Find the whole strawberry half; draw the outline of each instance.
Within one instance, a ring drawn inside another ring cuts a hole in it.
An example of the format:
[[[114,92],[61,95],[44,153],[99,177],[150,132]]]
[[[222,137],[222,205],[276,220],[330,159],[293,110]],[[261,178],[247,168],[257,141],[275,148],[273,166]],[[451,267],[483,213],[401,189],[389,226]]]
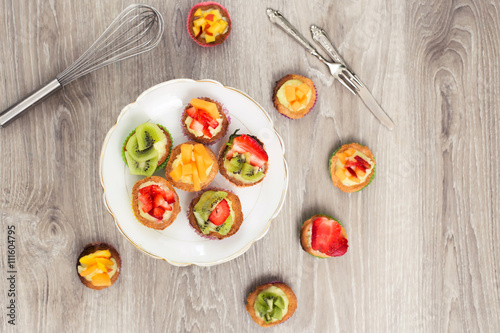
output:
[[[347,252],[348,246],[348,241],[342,231],[342,226],[337,221],[324,217],[320,217],[313,220],[311,243],[311,247],[315,250],[332,257],[342,256]]]

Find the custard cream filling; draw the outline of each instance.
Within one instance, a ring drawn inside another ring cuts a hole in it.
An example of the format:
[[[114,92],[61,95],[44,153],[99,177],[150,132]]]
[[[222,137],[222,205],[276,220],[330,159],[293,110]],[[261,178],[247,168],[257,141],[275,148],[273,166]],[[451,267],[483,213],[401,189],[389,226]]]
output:
[[[266,292],[273,293],[283,298],[285,304],[285,308],[284,308],[282,313],[283,317],[287,314],[288,311],[289,301],[286,295],[283,291],[283,290],[275,286],[271,286],[260,293]],[[257,302],[255,302],[254,305],[254,310],[257,316],[262,319],[264,320],[264,318],[260,316],[260,314],[257,308]],[[278,320],[278,319],[273,318],[271,322],[274,322]]]
[[[185,122],[186,127],[187,131],[188,131],[198,137],[204,136],[203,132],[201,131],[196,131],[190,128],[190,126],[193,120],[193,118],[189,116],[187,116]],[[218,122],[218,126],[215,128],[208,127],[209,130],[212,135],[213,136],[214,136],[220,132],[222,128],[222,121],[223,121],[222,117],[220,117],[215,120]]]
[[[143,203],[140,201],[138,201],[138,209],[140,216],[151,222],[158,222],[158,219],[151,215],[142,211]],[[139,190],[143,188],[147,187],[151,185],[156,185],[160,187],[163,190],[167,192],[171,190],[165,186],[161,184],[156,183],[152,181],[148,181],[140,185]],[[169,219],[173,211],[169,211],[165,210],[162,219],[164,221]]]
[[[300,86],[303,82],[299,80],[294,79],[286,81],[280,88],[279,88],[277,93],[277,97],[280,103],[281,104],[288,109],[292,111],[294,111],[291,106],[287,99],[286,100],[285,86],[292,86],[296,87]],[[306,95],[306,103],[300,108],[296,111],[300,111],[304,109],[309,103],[311,99],[312,94],[312,90],[310,88],[308,92]]]
[[[115,259],[111,257],[109,260],[113,262],[112,270],[109,272],[108,273],[108,274],[111,279],[116,272],[117,270],[117,264]],[[86,280],[91,282],[92,281],[92,277],[97,274],[104,273],[100,269],[96,269],[95,271],[88,275],[84,277]],[[81,273],[86,270],[88,266],[80,263],[78,267],[78,272],[80,275],[81,277]]]
[[[172,169],[178,168],[177,167],[180,163],[181,165],[182,159],[182,154],[179,154],[174,161],[172,165]],[[193,184],[192,178],[186,176],[182,176],[180,180],[182,182],[188,184]],[[206,171],[206,175],[207,177],[210,173],[212,169],[213,165],[213,162],[212,165],[209,166]],[[192,161],[195,161],[194,153],[193,151],[192,157]]]
[[[366,170],[366,172],[364,176],[358,176],[360,183],[363,183],[371,173],[375,164],[374,162],[363,153],[357,150],[356,150],[354,154],[348,158],[352,160],[355,156],[359,156],[369,163],[370,164],[370,168]],[[346,178],[340,182],[346,186],[351,186],[358,185],[358,183],[351,181],[348,177],[350,175],[349,171],[345,170]],[[336,171],[340,168],[344,168],[344,166],[341,161],[337,159],[335,172]]]

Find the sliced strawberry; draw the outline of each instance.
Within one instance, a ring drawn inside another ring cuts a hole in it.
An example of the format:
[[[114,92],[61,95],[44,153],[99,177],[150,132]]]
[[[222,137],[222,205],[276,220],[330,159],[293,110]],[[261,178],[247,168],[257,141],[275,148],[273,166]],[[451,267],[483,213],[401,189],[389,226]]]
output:
[[[230,208],[226,200],[224,199],[217,205],[211,213],[209,217],[209,220],[214,224],[218,226],[224,223],[230,214]]]
[[[160,186],[156,185],[151,185],[150,187],[149,185],[150,191],[150,192],[153,197],[158,194],[162,194],[162,196],[165,192]]]
[[[311,243],[312,248],[329,256],[340,256],[346,253],[348,246],[348,240],[343,234],[341,225],[337,222],[324,217],[321,217],[313,220]]]
[[[219,124],[216,120],[207,113],[205,112],[200,112],[199,115],[199,121],[201,122],[207,127],[217,128]]]
[[[367,173],[366,172],[367,169],[362,165],[358,165],[357,168],[361,170],[363,173]]]
[[[171,204],[175,202],[175,193],[172,191],[168,191],[166,192],[165,193],[164,199],[168,202],[167,203]]]
[[[155,195],[154,200],[154,207],[160,207],[166,210],[170,210],[170,206],[166,200],[164,198],[162,194],[159,193]]]
[[[266,152],[260,144],[256,140],[251,137],[244,134],[237,137],[233,140],[232,152],[236,152],[242,154],[249,152],[251,155],[250,164],[254,166],[261,167],[268,161],[268,156]]]
[[[204,130],[202,131],[205,136],[209,138],[212,138],[213,135],[212,134],[208,128],[206,127],[202,129]]]
[[[143,195],[148,194],[152,193],[151,192],[151,186],[147,186],[149,187],[146,187],[139,189],[139,193]]]
[[[144,205],[141,207],[144,213],[148,213],[153,207],[153,202],[151,196],[148,194],[144,194],[140,193],[138,199]]]
[[[356,173],[352,167],[348,167],[346,168],[353,177],[358,178]]]
[[[353,157],[366,169],[369,169],[370,168],[370,164],[365,160],[362,157],[358,156]]]
[[[354,168],[358,166],[359,164],[359,162],[355,160],[349,159],[349,161],[348,159],[344,165],[344,167],[348,168],[349,167]]]
[[[203,124],[194,119],[193,119],[189,127],[191,129],[195,131],[203,131],[204,127]]]
[[[198,113],[195,107],[191,107],[186,110],[187,115],[194,119],[197,119],[198,115]]]
[[[157,208],[154,208],[153,212],[153,216],[158,219],[163,219],[163,215],[165,211],[166,210],[160,207],[155,207]]]

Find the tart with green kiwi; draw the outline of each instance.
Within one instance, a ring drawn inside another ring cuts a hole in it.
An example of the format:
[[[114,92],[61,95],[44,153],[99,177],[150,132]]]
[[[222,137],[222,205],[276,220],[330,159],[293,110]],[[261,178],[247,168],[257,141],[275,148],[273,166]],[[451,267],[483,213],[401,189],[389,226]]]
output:
[[[143,175],[149,177],[158,169],[164,167],[169,159],[171,153],[173,141],[170,132],[162,125],[147,122],[140,125],[130,133],[124,142],[122,150],[122,157],[125,163],[129,168],[131,174],[136,175]]]
[[[190,103],[186,106],[181,118],[181,123],[185,133],[190,139],[206,145],[209,145],[214,143],[226,134],[229,123],[228,119],[223,111],[223,108],[221,104],[207,97],[203,97],[201,98],[195,98],[191,99]]]
[[[271,282],[257,287],[247,298],[247,303],[246,308],[252,319],[259,325],[263,327],[271,327],[282,323],[291,317],[294,313],[297,307],[297,300],[296,296],[290,287],[281,282]]]
[[[181,210],[178,196],[173,186],[161,177],[153,176],[142,179],[135,184],[132,190],[132,207],[135,217],[139,222],[147,227],[158,230],[163,230],[172,224]]]
[[[121,259],[117,250],[111,244],[99,242],[100,243],[95,243],[87,244],[84,249],[80,254],[77,261],[76,266],[77,273],[80,280],[86,287],[96,290],[100,290],[108,287],[114,284],[120,275],[121,265]]]
[[[221,44],[224,42],[229,35],[231,30],[231,20],[227,10],[221,5],[215,2],[204,2],[194,5],[190,10],[187,21],[187,29],[190,36],[198,45],[205,47],[210,47]]]
[[[372,153],[368,147],[355,143],[351,143],[342,146],[333,153],[329,161],[329,171],[333,184],[344,192],[350,193],[358,191],[369,185],[375,176],[376,166],[376,162]]]
[[[218,160],[220,173],[231,183],[237,186],[242,187],[252,186],[261,182],[264,178],[269,168],[269,160],[267,152],[265,151],[263,143],[256,137],[248,134],[236,134],[240,130],[236,130],[230,137],[228,141],[221,147]]]
[[[321,258],[337,257],[346,254],[348,247],[348,239],[345,229],[340,222],[327,215],[315,215],[303,223],[300,234],[300,240],[303,250],[312,255]]]
[[[243,216],[241,203],[237,195],[229,191],[220,189],[208,189],[192,200],[188,213],[188,219],[190,224],[200,236],[210,239],[223,239],[234,235],[239,229],[243,221]]]
[[[172,156],[166,166],[166,178],[172,185],[184,191],[193,192],[199,191],[207,187],[213,181],[219,170],[215,154],[207,147],[200,143],[189,141],[175,147],[172,152]]]
[[[317,99],[317,91],[315,85],[310,79],[300,75],[294,74],[289,74],[279,80],[274,87],[273,98],[273,103],[278,112],[287,117],[293,119],[298,119],[303,117],[313,109]]]

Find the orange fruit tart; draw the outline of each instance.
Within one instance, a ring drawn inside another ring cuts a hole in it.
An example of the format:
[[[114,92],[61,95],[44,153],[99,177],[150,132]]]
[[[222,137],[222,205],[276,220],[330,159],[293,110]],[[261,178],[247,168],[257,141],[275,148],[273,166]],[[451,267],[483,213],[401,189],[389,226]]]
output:
[[[121,259],[119,254],[115,248],[111,245],[106,243],[92,243],[87,245],[79,256],[76,266],[78,275],[82,283],[87,287],[96,290],[100,290],[108,287],[115,283],[120,273],[121,265]]]
[[[132,208],[135,216],[138,221],[147,227],[158,230],[163,230],[173,223],[181,209],[178,196],[171,184],[167,182],[163,177],[153,176],[142,179],[135,184],[132,191]]]
[[[218,166],[216,157],[210,149],[202,144],[191,141],[175,146],[172,152],[172,157],[168,163],[166,169],[166,178],[174,186],[184,191],[193,192],[199,191],[207,187],[215,177],[218,172]]]
[[[309,79],[303,76],[294,74],[289,74],[278,81],[275,86],[273,96],[273,102],[276,109],[283,115],[292,119],[298,119],[303,117],[311,111],[315,104],[317,99],[317,92],[314,83]]]
[[[346,232],[343,226],[337,221],[331,217],[326,215],[316,215],[305,221],[301,229],[300,236],[300,240],[302,248],[311,255],[322,258],[336,257],[344,255],[347,251],[348,247],[348,241]]]
[[[182,125],[186,134],[190,139],[205,144],[211,144],[215,142],[226,134],[229,123],[220,103],[214,101],[208,98],[193,98],[186,107],[181,119]]]
[[[215,2],[203,2],[192,7],[188,16],[187,25],[187,29],[190,36],[199,46],[209,47],[218,45],[223,43],[229,35],[231,30],[231,20],[227,11],[223,6]]]
[[[333,184],[343,191],[349,193],[358,191],[369,185],[375,176],[376,164],[373,154],[368,147],[355,143],[350,143],[342,146],[336,151],[332,155],[329,162],[329,171]]]
[[[221,239],[229,237],[235,234],[239,229],[243,221],[243,216],[241,204],[238,196],[228,191],[216,189],[206,190],[196,198],[192,200],[188,214],[188,219],[190,224],[200,236],[210,239]]]
[[[252,319],[259,325],[263,327],[271,327],[282,323],[290,318],[294,313],[297,307],[297,300],[296,296],[290,287],[281,282],[272,282],[257,287],[247,298],[247,303],[246,308]]]

